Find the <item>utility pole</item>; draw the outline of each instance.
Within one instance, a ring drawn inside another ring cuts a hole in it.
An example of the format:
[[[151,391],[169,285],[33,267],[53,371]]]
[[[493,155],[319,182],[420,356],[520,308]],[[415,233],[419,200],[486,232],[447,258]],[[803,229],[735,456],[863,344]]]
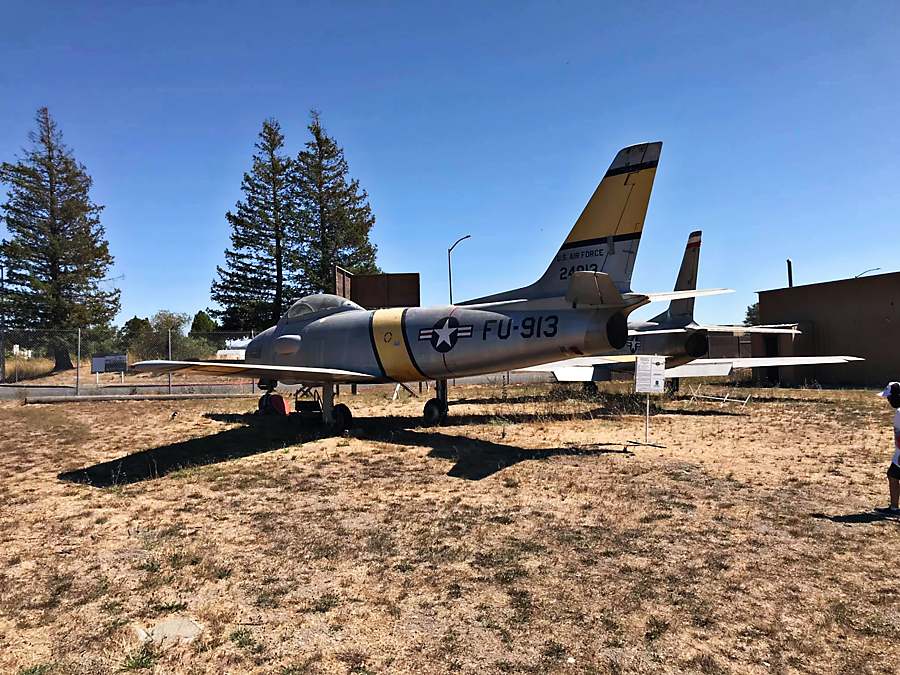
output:
[[[463,241],[471,237],[472,236],[467,234],[457,240],[449,247],[447,252],[448,264],[448,277],[449,297],[450,305],[453,304],[452,281],[452,274],[451,253],[456,246]]]

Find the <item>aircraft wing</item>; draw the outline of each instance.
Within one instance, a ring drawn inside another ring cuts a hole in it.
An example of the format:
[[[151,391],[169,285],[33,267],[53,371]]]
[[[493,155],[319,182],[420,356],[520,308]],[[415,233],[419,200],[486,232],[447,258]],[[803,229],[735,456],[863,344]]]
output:
[[[683,333],[704,331],[708,333],[722,333],[733,336],[740,336],[746,334],[779,334],[798,335],[802,334],[795,324],[782,324],[747,326],[735,325],[691,324],[685,327],[669,328],[641,328],[629,330],[629,336]]]
[[[634,363],[637,358],[633,355],[612,355],[604,357],[579,357],[527,367],[519,370],[530,372],[554,372],[563,368],[585,368],[589,370],[596,366],[612,365],[626,363]]]
[[[665,376],[683,378],[728,375],[734,370],[743,368],[776,367],[813,365],[841,364],[864,360],[860,357],[848,356],[801,356],[799,357],[758,357],[711,359],[698,359],[677,367],[666,369]]]
[[[686,364],[665,369],[666,378],[682,378],[728,376],[736,369],[745,368],[840,364],[863,360],[858,357],[848,356],[807,356],[803,357],[761,357],[739,358],[697,359]],[[533,366],[522,370],[534,372],[551,372],[558,382],[578,382],[593,381],[595,367],[635,363],[636,356],[623,355],[607,357],[582,357]]]
[[[374,376],[347,370],[239,363],[219,362],[205,362],[151,360],[136,363],[131,366],[135,371],[162,374],[176,372],[195,372],[228,377],[254,378],[276,380],[287,383],[352,383],[356,382],[361,383],[376,380]]]
[[[762,325],[749,326],[733,325],[716,325],[704,324],[691,327],[697,330],[703,330],[712,333],[725,333],[731,335],[738,336],[746,334],[783,334],[798,335],[802,334],[795,324],[784,324]]]

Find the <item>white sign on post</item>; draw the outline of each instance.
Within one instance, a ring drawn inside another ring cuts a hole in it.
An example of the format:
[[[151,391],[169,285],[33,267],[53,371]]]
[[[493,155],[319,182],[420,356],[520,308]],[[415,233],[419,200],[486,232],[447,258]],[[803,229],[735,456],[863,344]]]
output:
[[[645,444],[649,444],[649,427],[650,393],[663,393],[665,389],[665,357],[651,355],[653,356],[637,356],[635,367],[635,392],[646,394],[645,431]]]
[[[636,356],[635,381],[635,391],[638,393],[664,393],[665,387],[665,357],[657,356]]]
[[[91,373],[98,373],[119,372],[124,373],[127,369],[127,355],[122,354],[116,355],[96,355],[92,356],[91,365]]]

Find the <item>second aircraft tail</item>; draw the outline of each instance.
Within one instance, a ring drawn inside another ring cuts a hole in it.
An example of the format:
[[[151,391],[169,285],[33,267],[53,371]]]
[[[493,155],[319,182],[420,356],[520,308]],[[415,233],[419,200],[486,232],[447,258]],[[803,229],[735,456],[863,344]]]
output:
[[[694,231],[689,235],[674,289],[674,291],[688,291],[697,289],[697,282],[702,231]],[[686,325],[692,322],[694,318],[694,298],[675,299],[671,301],[666,311],[649,320],[654,323],[660,323]]]

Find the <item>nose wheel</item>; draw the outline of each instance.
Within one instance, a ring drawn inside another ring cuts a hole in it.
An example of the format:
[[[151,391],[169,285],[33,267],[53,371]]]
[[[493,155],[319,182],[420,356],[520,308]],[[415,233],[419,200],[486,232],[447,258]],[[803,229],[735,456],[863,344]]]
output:
[[[334,404],[334,385],[322,385],[320,397],[312,387],[300,387],[295,393],[293,417],[311,423],[321,423],[330,432],[337,435],[341,435],[351,429],[353,421],[353,416],[348,406],[344,404]],[[288,410],[283,398],[277,394],[273,393],[274,386],[267,383],[261,382],[259,386],[266,391],[260,399],[258,407],[261,414],[289,415]]]

